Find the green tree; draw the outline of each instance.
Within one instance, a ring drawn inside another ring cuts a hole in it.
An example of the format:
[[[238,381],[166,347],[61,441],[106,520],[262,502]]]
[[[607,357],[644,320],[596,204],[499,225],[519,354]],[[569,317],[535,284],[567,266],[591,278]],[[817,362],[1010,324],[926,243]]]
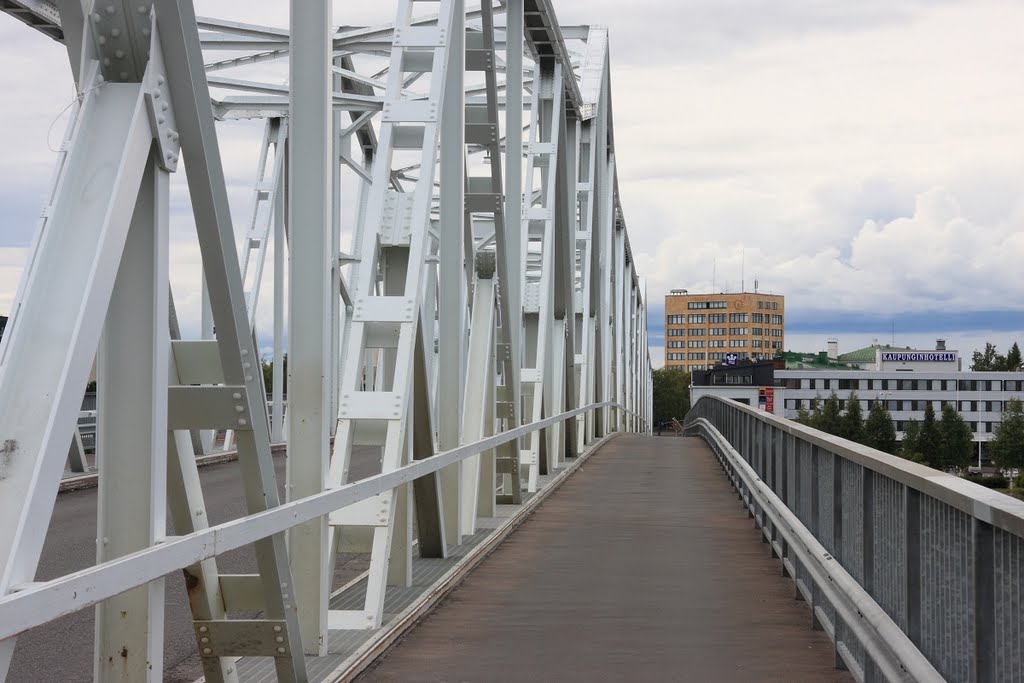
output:
[[[936,422],[935,412],[931,401],[926,401],[926,405],[923,419],[920,426],[920,434],[918,438],[918,451],[925,461],[935,466],[939,458],[940,436]]]
[[[1004,370],[1006,365],[1007,359],[998,353],[995,345],[987,341],[984,352],[975,351],[972,355],[972,364],[970,369],[976,371],[995,371]]]
[[[883,402],[879,400],[874,400],[870,407],[864,430],[864,443],[870,447],[889,454],[895,454],[897,450],[896,429],[890,413],[885,407]]]
[[[905,426],[904,435],[900,447],[899,455],[904,458],[916,462],[927,464],[927,461],[922,454],[920,444],[921,425],[915,420],[909,420]]]
[[[994,463],[999,467],[1005,469],[1024,469],[1024,403],[1019,399],[1011,399],[1006,402],[1002,415],[1002,420],[996,429],[993,439],[989,445]]]
[[[273,389],[273,360],[263,359],[261,363],[264,381],[264,385],[265,391],[269,394]],[[284,384],[284,392],[287,393],[287,372],[288,366],[287,359],[287,354],[283,354],[282,364]]]
[[[828,398],[824,402],[819,420],[815,427],[830,434],[840,436],[842,433],[843,425],[839,402],[838,394],[833,390]]]
[[[861,407],[855,391],[851,391],[847,401],[847,409],[842,419],[841,432],[840,436],[859,443],[863,443],[864,437],[864,431],[863,416]]]
[[[941,419],[938,426],[939,438],[939,456],[933,466],[944,471],[953,468],[962,469],[968,466],[971,460],[973,436],[969,426],[955,408],[950,403],[943,406]]]
[[[652,376],[653,382],[653,418],[656,425],[663,421],[669,421],[674,417],[681,422],[690,408],[690,374],[682,370],[670,367],[653,370]]]
[[[811,404],[809,417],[808,426],[819,429],[822,422],[822,406],[823,402],[820,393],[816,393],[815,397],[811,400]]]
[[[1020,371],[1024,365],[1020,349],[1016,341],[1014,342],[1006,356],[1005,361],[1005,370],[1010,371]]]

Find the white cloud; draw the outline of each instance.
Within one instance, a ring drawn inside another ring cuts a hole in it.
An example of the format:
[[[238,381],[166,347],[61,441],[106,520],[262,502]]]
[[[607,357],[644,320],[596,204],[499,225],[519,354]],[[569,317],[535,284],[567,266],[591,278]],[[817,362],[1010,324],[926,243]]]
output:
[[[869,0],[853,3],[760,2],[756,0],[640,0],[627,14],[612,0],[560,0],[556,10],[564,23],[606,23],[610,29],[619,182],[634,255],[647,280],[653,319],[660,313],[662,294],[671,288],[710,289],[738,289],[741,281],[786,294],[790,313],[828,307],[851,313],[868,310],[896,311],[933,306],[964,310],[1022,308],[1024,285],[1013,260],[1024,252],[1024,92],[1018,83],[1024,60],[1018,27],[1024,24],[1024,5],[998,0],[943,2]],[[46,139],[51,123],[70,98],[71,86],[63,48],[6,16],[0,16],[0,87],[13,105],[0,110],[0,247],[26,246],[48,182],[53,156]],[[218,126],[236,229],[247,222],[260,126],[240,123]],[[175,291],[184,317],[198,317],[198,256],[193,246],[191,218],[179,173],[174,188]],[[289,11],[286,2],[204,2],[197,13],[286,26]],[[336,4],[335,21],[350,24],[390,21],[390,3]],[[17,266],[0,265],[0,307],[12,298]],[[51,145],[63,129],[60,122],[49,135]]]

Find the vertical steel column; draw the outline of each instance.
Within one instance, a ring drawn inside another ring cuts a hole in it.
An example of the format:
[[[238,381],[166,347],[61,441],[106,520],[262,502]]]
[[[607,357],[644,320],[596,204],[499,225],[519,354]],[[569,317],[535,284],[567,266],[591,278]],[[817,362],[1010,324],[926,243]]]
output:
[[[465,131],[466,127],[464,85],[465,79],[465,0],[453,0],[453,30],[449,40],[448,66],[441,106],[441,136],[439,173],[440,191],[438,326],[438,359],[437,396],[444,398],[438,402],[438,447],[442,451],[457,447],[460,443],[461,413],[465,381],[466,309],[465,242]],[[462,499],[460,488],[460,465],[452,465],[440,473],[446,539],[456,545],[461,544],[460,527]]]
[[[510,266],[507,281],[501,282],[501,288],[508,290],[511,349],[515,356],[512,360],[514,370],[515,400],[519,400],[518,385],[520,369],[522,365],[522,287],[521,274],[524,268],[525,255],[521,249],[523,217],[523,105],[524,0],[506,0],[506,79],[505,138],[506,142],[505,173],[505,240],[498,246],[505,262]]]
[[[277,443],[284,440],[284,333],[285,255],[287,247],[285,236],[285,194],[287,171],[287,165],[280,177],[273,208],[274,219],[273,246],[274,250],[273,279],[274,284],[273,299],[273,318],[274,322],[273,335],[271,424],[271,441]],[[277,150],[278,154],[286,155],[286,150],[284,145]]]
[[[292,0],[290,8],[290,95],[291,131],[288,171],[290,245],[289,291],[288,426],[287,491],[290,501],[323,491],[328,469],[330,382],[330,322],[329,287],[335,254],[331,254],[332,105],[331,96],[331,0]],[[326,655],[327,639],[327,602],[330,585],[327,564],[328,528],[326,516],[290,530],[289,539],[303,645],[307,654]]]
[[[97,526],[97,563],[105,562],[154,545],[166,535],[166,473],[168,400],[168,199],[169,173],[158,166],[156,156],[151,156],[145,170],[110,302],[98,356],[97,454],[99,471]],[[158,580],[108,599],[96,606],[94,678],[99,681],[161,681],[163,677],[164,615],[164,581]]]

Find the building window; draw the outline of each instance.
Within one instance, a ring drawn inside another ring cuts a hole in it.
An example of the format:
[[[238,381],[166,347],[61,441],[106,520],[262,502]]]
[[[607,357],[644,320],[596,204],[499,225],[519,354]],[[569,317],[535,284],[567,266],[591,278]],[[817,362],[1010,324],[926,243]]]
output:
[[[746,348],[747,344],[746,340],[737,340],[729,340],[729,348]]]
[[[705,354],[701,352],[691,352],[687,354],[688,356],[688,360],[705,360]]]
[[[752,340],[752,346],[756,348],[762,348],[763,346],[763,340],[759,339],[756,339]]]
[[[727,302],[723,301],[713,301],[709,302],[707,307],[713,309],[723,309],[727,308]]]
[[[708,322],[712,324],[721,323],[726,323],[726,314],[708,314]]]
[[[734,327],[729,329],[729,335],[746,335],[748,332],[748,328],[742,327],[744,328]]]
[[[748,313],[730,313],[729,316],[729,322],[734,323],[746,323],[748,320]]]
[[[685,336],[685,329],[668,329],[666,332],[667,336]]]
[[[725,348],[726,344],[724,339],[719,339],[717,340],[713,339],[708,342],[708,346],[712,348]]]
[[[751,321],[754,323],[764,323],[764,314],[758,313],[753,313],[751,316]]]
[[[763,334],[763,328],[758,327],[755,327],[751,328],[751,334],[755,336],[762,336]]]
[[[705,344],[704,340],[690,340],[686,342],[688,348],[704,348]]]
[[[725,336],[727,332],[726,328],[722,327],[723,328],[712,327],[714,328],[709,328],[709,336]]]
[[[705,320],[705,316],[702,314],[692,314],[687,317],[687,324],[703,324]]]
[[[782,342],[780,341],[772,341],[771,344],[773,349],[777,349],[777,350],[782,348]]]

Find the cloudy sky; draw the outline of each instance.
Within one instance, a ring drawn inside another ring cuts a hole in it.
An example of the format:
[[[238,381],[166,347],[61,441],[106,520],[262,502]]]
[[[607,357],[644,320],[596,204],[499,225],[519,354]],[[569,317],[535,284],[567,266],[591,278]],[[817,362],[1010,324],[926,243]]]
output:
[[[1003,349],[1024,334],[1024,89],[1020,86],[1024,65],[1024,3],[995,0],[773,0],[634,0],[627,11],[611,0],[555,0],[561,23],[599,23],[609,26],[620,186],[634,253],[649,286],[652,360],[661,365],[663,295],[673,286],[697,291],[759,288],[787,295],[787,347],[806,351],[823,349],[826,336],[837,336],[844,351],[878,340],[927,348],[940,336],[967,354],[990,339]],[[0,114],[0,315],[9,309],[64,124],[58,115],[73,96],[67,61],[61,47],[3,14],[0,18],[0,84],[6,103]],[[258,126],[237,123],[221,130],[235,216],[246,211],[258,145]],[[286,26],[286,2],[199,2],[199,13]],[[196,304],[197,252],[181,243],[175,253],[175,294],[186,309]],[[349,24],[386,20],[379,11],[337,1],[335,22]],[[175,231],[185,240],[188,206],[177,204]]]

